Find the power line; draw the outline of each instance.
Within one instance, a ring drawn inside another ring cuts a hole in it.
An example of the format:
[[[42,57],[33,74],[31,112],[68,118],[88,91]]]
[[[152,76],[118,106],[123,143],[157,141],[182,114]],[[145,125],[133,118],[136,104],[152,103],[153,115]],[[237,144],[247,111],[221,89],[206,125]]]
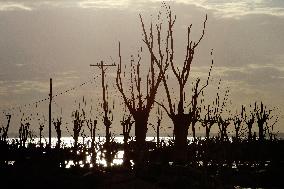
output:
[[[10,108],[6,109],[7,110],[2,110],[2,113],[5,114],[12,111],[19,110],[21,113],[21,109],[30,107],[35,105],[36,107],[40,104],[50,99],[49,98],[48,96],[47,98],[43,98],[35,102],[31,103],[23,104],[23,105]],[[95,77],[82,83],[81,84],[74,87],[73,87],[61,92],[54,95],[51,97],[53,98],[70,93],[75,90],[79,88],[84,86],[89,83],[93,83],[97,77]]]

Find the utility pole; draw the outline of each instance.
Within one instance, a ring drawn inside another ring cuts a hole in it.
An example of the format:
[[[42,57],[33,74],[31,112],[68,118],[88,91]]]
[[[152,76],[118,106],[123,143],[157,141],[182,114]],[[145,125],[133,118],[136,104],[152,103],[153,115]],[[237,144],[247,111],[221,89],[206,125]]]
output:
[[[52,96],[52,78],[50,78],[50,87],[49,100],[50,98],[49,105],[49,148],[51,148],[51,110]]]
[[[103,101],[104,119],[104,124],[106,128],[106,160],[108,165],[106,166],[110,166],[111,161],[110,158],[110,151],[109,146],[111,133],[110,135],[110,128],[111,122],[108,117],[108,104],[106,98],[106,92],[105,77],[105,73],[108,67],[115,66],[117,65],[113,64],[104,64],[104,63],[102,60],[100,63],[96,64],[90,64],[90,66],[95,66],[100,68],[102,72],[102,81],[103,97]]]

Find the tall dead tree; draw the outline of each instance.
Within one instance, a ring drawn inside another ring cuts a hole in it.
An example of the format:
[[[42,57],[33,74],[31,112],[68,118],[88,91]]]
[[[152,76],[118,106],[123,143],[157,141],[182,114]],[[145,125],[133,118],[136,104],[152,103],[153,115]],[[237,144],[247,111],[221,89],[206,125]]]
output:
[[[174,60],[174,47],[173,28],[176,20],[176,16],[173,16],[170,7],[165,6],[166,8],[166,16],[167,20],[166,27],[166,32],[162,31],[161,12],[158,15],[158,22],[155,26],[155,30],[156,36],[154,37],[152,23],[148,33],[141,15],[140,18],[143,30],[144,42],[148,48],[152,59],[155,63],[162,71],[164,67],[166,67],[170,65],[179,86],[179,99],[177,105],[177,109],[175,109],[175,103],[173,103],[172,97],[169,89],[167,77],[165,72],[161,72],[163,84],[166,92],[169,108],[166,108],[163,104],[156,102],[163,107],[173,122],[174,126],[175,145],[176,153],[175,153],[177,161],[181,160],[181,161],[185,160],[186,154],[187,139],[189,126],[192,124],[194,132],[195,130],[195,120],[198,115],[198,97],[209,83],[209,76],[205,85],[201,85],[199,77],[194,84],[190,102],[191,106],[186,114],[185,109],[186,109],[185,98],[186,96],[185,91],[187,91],[186,86],[190,74],[192,62],[194,57],[195,51],[203,38],[205,33],[205,29],[207,18],[207,14],[203,26],[202,34],[197,42],[190,41],[190,37],[192,25],[189,26],[187,30],[187,42],[185,59],[180,70]],[[153,41],[156,41],[156,49],[154,49]],[[163,33],[167,34],[163,40],[162,37]],[[208,75],[210,76],[212,64]]]
[[[134,64],[135,61],[133,55],[131,61],[130,86],[130,95],[127,95],[126,90],[123,85],[122,78],[122,61],[120,43],[119,44],[119,62],[117,71],[116,84],[117,87],[122,96],[124,102],[135,122],[135,129],[136,151],[139,153],[145,151],[146,132],[147,134],[149,115],[154,103],[156,94],[160,83],[167,67],[159,68],[155,67],[154,57],[151,56],[150,63],[150,68],[146,78],[146,90],[147,91],[143,92],[141,72],[140,68],[141,66],[141,60],[142,46],[138,53],[137,62],[138,63]],[[153,41],[148,43],[150,43],[151,48],[153,48]],[[143,159],[143,155],[138,157]],[[142,160],[138,160],[141,162]]]

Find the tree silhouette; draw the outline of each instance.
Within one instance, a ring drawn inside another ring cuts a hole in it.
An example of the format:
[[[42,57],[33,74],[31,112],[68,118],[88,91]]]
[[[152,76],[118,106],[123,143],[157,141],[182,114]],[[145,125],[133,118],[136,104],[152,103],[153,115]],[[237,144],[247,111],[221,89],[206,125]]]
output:
[[[237,140],[241,139],[239,138],[240,136],[240,132],[242,127],[242,123],[244,120],[243,121],[244,117],[244,106],[242,105],[241,109],[241,113],[236,113],[236,114],[233,118],[235,133],[235,139]]]
[[[162,31],[161,11],[158,15],[158,22],[155,26],[156,30],[156,49],[154,49],[153,41],[154,41],[153,27],[151,23],[149,32],[146,31],[145,25],[141,15],[140,18],[143,30],[144,41],[150,53],[151,57],[161,70],[163,83],[166,93],[169,108],[167,108],[162,104],[158,102],[157,103],[164,108],[174,125],[174,132],[176,153],[175,153],[177,161],[184,161],[186,157],[186,152],[188,129],[191,124],[195,137],[195,124],[199,115],[198,98],[199,96],[208,84],[212,66],[212,64],[210,69],[208,78],[205,84],[202,86],[198,77],[194,85],[190,102],[191,107],[189,109],[188,113],[185,113],[186,104],[185,103],[185,98],[186,84],[188,81],[191,69],[192,62],[194,57],[195,51],[203,38],[205,33],[205,29],[207,18],[207,14],[203,26],[203,30],[201,36],[197,42],[190,41],[190,37],[192,25],[189,26],[187,30],[187,42],[185,59],[180,71],[174,60],[174,47],[173,28],[176,20],[176,16],[173,17],[170,6],[164,5],[166,11],[167,25],[165,32]],[[179,86],[179,98],[176,111],[168,85],[168,81],[166,74],[163,70],[169,66],[170,65]],[[167,33],[163,40],[162,38],[162,33]],[[162,44],[164,40],[166,44]]]
[[[255,105],[255,113],[257,121],[258,130],[259,136],[259,141],[263,141],[265,138],[265,133],[268,132],[269,128],[268,125],[268,121],[273,117],[271,113],[272,111],[272,110],[267,108],[263,103],[262,101],[259,106],[256,102]]]
[[[8,120],[6,127],[1,127],[0,130],[0,134],[2,133],[2,135],[0,135],[0,136],[0,140],[5,141],[6,141],[6,140],[8,136],[8,132],[10,125],[11,115],[9,114],[10,115],[6,115],[6,116]]]
[[[217,123],[217,119],[215,113],[216,115],[216,108],[212,109],[210,105],[206,105],[208,106],[204,106],[204,111],[205,109],[206,113],[203,119],[201,119],[201,124],[204,128],[205,126],[205,138],[208,140],[210,136],[210,132],[213,125]]]
[[[251,110],[247,110],[245,107],[244,110],[245,112],[244,119],[248,129],[248,139],[249,141],[252,140],[252,129],[253,125],[255,122],[255,113]],[[251,108],[252,106],[250,105],[249,107]],[[250,112],[247,112],[248,111]]]
[[[26,143],[27,140],[29,135],[31,135],[30,127],[30,123],[28,122],[24,123],[22,121],[19,129],[19,135],[20,145],[21,147],[25,147]]]
[[[78,153],[77,152],[78,146],[78,141],[81,130],[83,126],[83,124],[85,121],[85,112],[83,108],[82,111],[78,110],[76,110],[72,112],[73,122],[73,134],[72,136],[74,140],[74,154]]]
[[[230,124],[232,120],[230,113],[230,110],[227,109],[228,100],[229,100],[228,96],[229,92],[229,90],[228,88],[225,92],[223,99],[220,99],[220,95],[218,91],[217,93],[216,104],[216,114],[217,122],[219,130],[220,138],[221,141],[227,140],[228,141],[229,139],[227,131]],[[219,86],[218,89],[219,91]]]
[[[222,116],[218,116],[218,124],[220,135],[220,140],[222,141],[226,140],[227,142],[229,139],[227,132],[228,127],[230,124],[230,120],[231,122],[230,118],[223,118]]]
[[[58,118],[55,120],[53,120],[53,125],[54,125],[57,136],[57,142],[56,147],[59,148],[60,148],[61,142],[62,130],[61,132],[62,118],[61,116],[60,118]]]
[[[134,122],[134,121],[130,120],[132,119],[131,116],[129,116],[123,115],[123,121],[122,119],[121,124],[123,128],[123,144],[124,154],[123,161],[123,165],[128,168],[130,167],[130,163],[129,150],[128,139],[129,141],[130,133],[131,129]]]
[[[97,124],[97,120],[92,120],[91,118],[87,120],[86,119],[86,124],[90,132],[91,144],[91,161],[94,166],[96,163],[96,155],[95,142],[96,130]]]
[[[138,53],[138,59],[136,65],[134,63],[134,59],[133,55],[131,61],[131,65],[130,82],[131,80],[130,89],[130,97],[125,92],[126,89],[124,88],[121,75],[122,75],[122,65],[121,48],[119,42],[119,62],[117,71],[116,84],[117,87],[122,96],[124,102],[135,122],[135,130],[136,148],[136,152],[141,154],[137,156],[141,159],[136,161],[143,162],[143,155],[145,148],[146,135],[148,127],[148,121],[151,110],[155,101],[155,97],[160,83],[162,80],[162,76],[166,72],[167,67],[161,68],[162,69],[155,67],[154,57],[151,56],[150,64],[150,68],[146,78],[146,92],[143,93],[142,88],[142,81],[140,69],[141,64],[141,60],[142,46]],[[153,46],[153,38],[151,42]]]

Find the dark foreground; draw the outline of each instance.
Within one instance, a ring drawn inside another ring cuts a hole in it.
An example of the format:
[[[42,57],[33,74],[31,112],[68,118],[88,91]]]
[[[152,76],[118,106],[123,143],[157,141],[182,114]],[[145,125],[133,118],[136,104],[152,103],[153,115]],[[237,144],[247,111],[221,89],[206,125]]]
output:
[[[283,188],[283,165],[275,165],[275,167],[268,167],[264,170],[256,170],[245,168],[240,170],[225,168],[217,170],[213,168],[196,167],[186,166],[166,166],[156,165],[146,166],[137,173],[131,170],[127,170],[121,167],[114,167],[107,169],[96,169],[73,167],[68,169],[62,168],[55,168],[47,164],[42,167],[37,167],[29,165],[18,167],[13,166],[4,168],[1,168],[0,179],[1,177],[1,185],[9,186],[9,188],[113,188],[117,189],[122,188],[192,188],[264,188]]]
[[[143,166],[136,167],[122,166],[114,166],[106,168],[98,165],[90,168],[90,164],[86,163],[80,166],[79,163],[66,169],[64,162],[71,160],[78,162],[85,159],[84,155],[89,149],[77,147],[78,153],[74,154],[74,149],[62,148],[54,149],[44,148],[40,148],[33,145],[26,147],[2,143],[1,147],[0,162],[0,189],[7,185],[11,188],[122,188],[163,188],[167,189],[176,188],[284,188],[283,176],[284,164],[284,140],[266,141],[259,142],[255,141],[222,142],[215,140],[209,140],[205,141],[197,141],[188,145],[187,152],[187,160],[181,164],[174,163],[175,151],[172,145],[156,147],[151,145],[147,147],[147,154],[144,154],[144,161]],[[135,154],[130,145],[129,159],[135,159]]]

